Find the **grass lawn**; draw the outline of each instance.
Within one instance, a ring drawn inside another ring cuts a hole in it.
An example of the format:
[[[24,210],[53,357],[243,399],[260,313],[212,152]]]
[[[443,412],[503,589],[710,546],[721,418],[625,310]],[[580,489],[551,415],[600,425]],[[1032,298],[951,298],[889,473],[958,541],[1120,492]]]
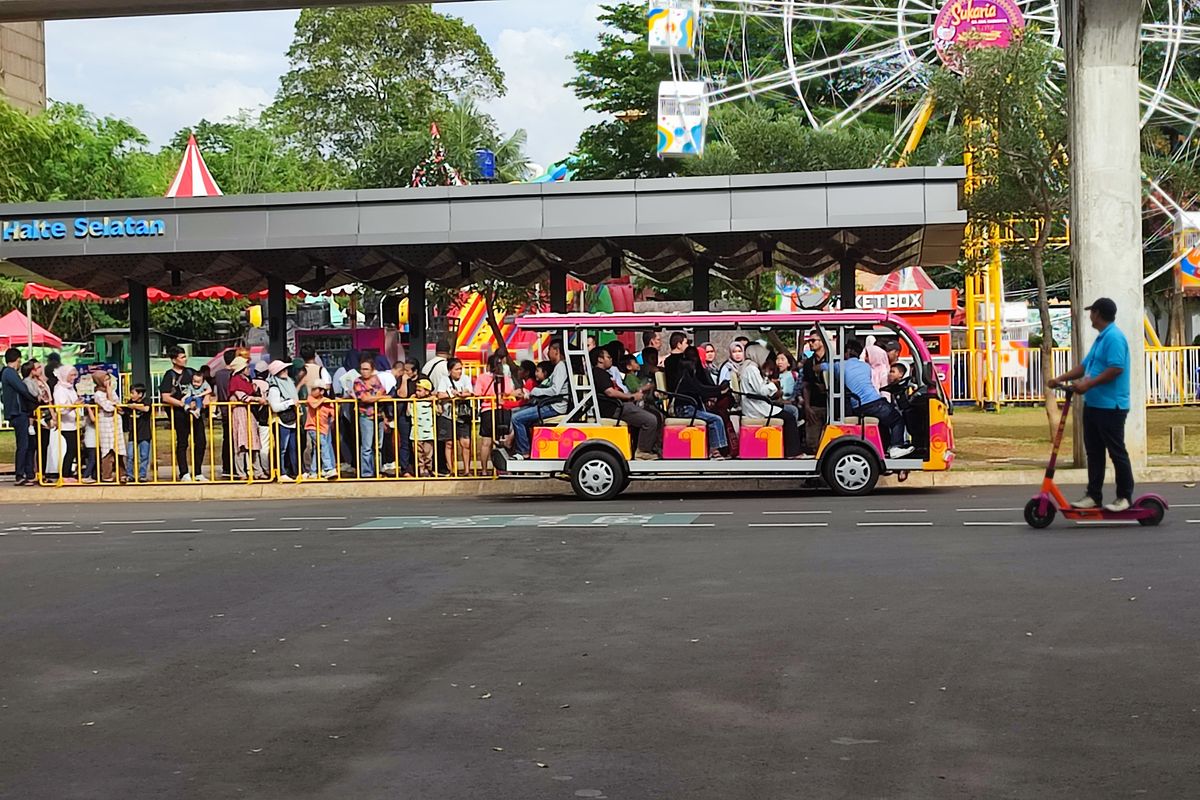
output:
[[[1001,468],[1005,466],[1024,467],[1043,465],[1049,453],[1050,437],[1044,410],[1039,407],[1009,407],[996,412],[985,412],[970,408],[956,409],[953,419],[956,441],[957,461],[964,466]],[[1167,455],[1169,447],[1169,428],[1174,425],[1185,425],[1187,451],[1181,456],[1200,456],[1200,407],[1150,409],[1148,413],[1148,445],[1150,455]],[[14,436],[5,430],[0,435],[0,463],[11,468],[15,446]],[[160,428],[158,436],[159,448],[158,461],[162,466],[170,463],[170,433]],[[1062,451],[1069,457],[1071,450],[1069,425]]]
[[[1048,456],[1051,438],[1044,409],[1040,407],[1008,407],[996,412],[986,412],[974,409],[956,409],[953,420],[958,458],[962,461],[981,464],[1028,466],[1029,463],[1044,464]],[[1186,456],[1200,456],[1200,408],[1187,407],[1183,408],[1153,408],[1148,411],[1148,450],[1151,455],[1167,455],[1169,450],[1169,431],[1172,426],[1183,425],[1186,429]],[[1071,433],[1069,424],[1062,450],[1069,455],[1071,451]]]

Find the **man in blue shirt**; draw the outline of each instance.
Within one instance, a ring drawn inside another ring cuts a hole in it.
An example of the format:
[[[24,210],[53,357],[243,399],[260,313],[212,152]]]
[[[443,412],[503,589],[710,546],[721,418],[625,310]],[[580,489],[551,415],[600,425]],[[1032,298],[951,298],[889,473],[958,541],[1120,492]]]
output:
[[[1130,352],[1126,337],[1114,323],[1117,310],[1114,300],[1102,297],[1086,308],[1090,313],[1091,325],[1100,332],[1082,364],[1049,381],[1050,388],[1055,388],[1066,381],[1073,381],[1074,392],[1082,396],[1084,404],[1083,416],[1084,442],[1088,466],[1087,495],[1073,506],[1077,508],[1095,508],[1101,506],[1105,469],[1105,453],[1112,459],[1116,476],[1116,499],[1104,508],[1110,511],[1123,511],[1129,509],[1134,487],[1134,478],[1125,443],[1125,424],[1130,406]]]
[[[888,457],[895,459],[902,458],[912,453],[914,448],[907,444],[903,418],[898,411],[879,394],[872,381],[870,365],[860,359],[864,347],[858,339],[850,339],[846,344],[842,363],[834,365],[834,374],[842,376],[850,410],[861,417],[871,416],[878,419],[888,447]],[[827,364],[820,364],[822,372],[827,368]]]

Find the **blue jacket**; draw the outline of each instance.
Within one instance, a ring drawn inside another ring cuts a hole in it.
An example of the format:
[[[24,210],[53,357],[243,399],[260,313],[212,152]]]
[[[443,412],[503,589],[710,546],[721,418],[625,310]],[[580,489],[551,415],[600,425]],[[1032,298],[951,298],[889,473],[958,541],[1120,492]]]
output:
[[[11,419],[22,416],[27,416],[31,407],[36,406],[38,399],[28,388],[22,380],[18,371],[6,365],[0,368],[0,397],[2,401],[3,416],[7,419]]]

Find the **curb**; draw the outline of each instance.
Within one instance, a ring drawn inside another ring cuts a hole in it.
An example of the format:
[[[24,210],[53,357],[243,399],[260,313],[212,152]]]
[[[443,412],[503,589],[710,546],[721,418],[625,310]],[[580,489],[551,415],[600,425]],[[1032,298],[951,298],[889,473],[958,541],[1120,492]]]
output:
[[[327,499],[389,499],[475,497],[520,497],[571,496],[568,482],[551,479],[496,479],[492,480],[452,480],[276,484],[272,483],[138,486],[81,486],[10,488],[0,490],[0,503],[13,504],[157,502],[237,502]],[[1020,470],[978,470],[954,472],[913,473],[903,484],[892,475],[880,481],[879,487],[912,489],[1005,486],[1034,486],[1041,483],[1044,473],[1041,469]],[[1200,481],[1200,466],[1170,466],[1136,470],[1135,477],[1139,483],[1187,483]],[[712,480],[635,481],[627,494],[674,492],[685,493],[713,492]],[[790,481],[746,479],[731,484],[744,491],[778,491]],[[1057,471],[1056,480],[1061,485],[1079,485],[1087,483],[1086,469],[1065,469]]]

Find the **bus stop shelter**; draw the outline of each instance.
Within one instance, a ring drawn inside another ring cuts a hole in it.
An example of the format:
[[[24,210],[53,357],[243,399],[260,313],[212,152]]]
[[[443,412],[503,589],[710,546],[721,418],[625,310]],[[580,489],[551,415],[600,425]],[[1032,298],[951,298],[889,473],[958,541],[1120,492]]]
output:
[[[568,274],[590,284],[628,271],[664,284],[692,274],[695,309],[708,310],[711,275],[735,280],[780,269],[811,277],[837,268],[842,276],[843,307],[854,307],[854,271],[885,273],[905,267],[956,263],[968,216],[961,206],[963,167],[939,167],[666,179],[343,191],[200,198],[166,198],[0,205],[0,262],[9,262],[20,275],[112,296],[129,293],[135,380],[148,379],[148,326],[148,289],[179,295],[218,284],[245,294],[267,290],[271,353],[286,353],[286,287],[289,283],[315,293],[354,281],[385,292],[408,287],[411,340],[423,349],[427,284],[463,285],[482,276],[527,284],[541,281],[550,287],[551,310],[565,311]]]

